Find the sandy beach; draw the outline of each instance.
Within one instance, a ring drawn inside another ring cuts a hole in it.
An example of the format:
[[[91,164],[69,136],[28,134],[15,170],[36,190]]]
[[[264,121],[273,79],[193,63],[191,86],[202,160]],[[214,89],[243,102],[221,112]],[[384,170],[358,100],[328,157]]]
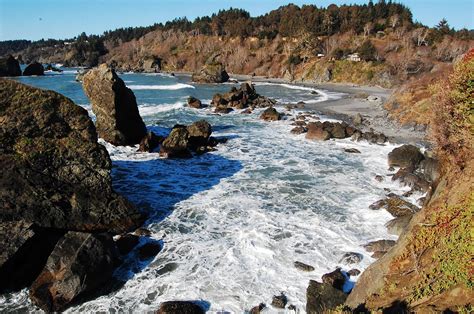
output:
[[[341,93],[342,97],[338,99],[332,99],[314,104],[306,104],[305,109],[314,110],[322,114],[337,118],[349,123],[358,112],[363,116],[363,125],[359,127],[364,131],[369,131],[371,128],[377,132],[381,132],[387,136],[391,142],[416,144],[424,146],[430,146],[426,138],[426,132],[414,130],[413,128],[405,127],[401,126],[398,122],[393,120],[388,117],[388,112],[383,106],[395,90],[382,88],[377,86],[361,86],[347,83],[325,83],[293,82],[283,79],[243,75],[231,75],[232,79],[240,81],[267,82],[285,84],[290,84]],[[370,95],[377,98],[371,101],[367,99]]]

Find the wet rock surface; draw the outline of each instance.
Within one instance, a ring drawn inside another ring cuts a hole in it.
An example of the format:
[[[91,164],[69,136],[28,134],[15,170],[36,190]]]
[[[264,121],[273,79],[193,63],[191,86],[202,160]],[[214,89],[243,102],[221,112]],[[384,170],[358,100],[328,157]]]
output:
[[[314,280],[310,280],[309,285],[307,289],[307,297],[306,310],[308,314],[315,314],[326,313],[326,311],[332,310],[341,305],[346,301],[347,295],[341,291],[335,288],[331,284],[325,283],[320,283]]]

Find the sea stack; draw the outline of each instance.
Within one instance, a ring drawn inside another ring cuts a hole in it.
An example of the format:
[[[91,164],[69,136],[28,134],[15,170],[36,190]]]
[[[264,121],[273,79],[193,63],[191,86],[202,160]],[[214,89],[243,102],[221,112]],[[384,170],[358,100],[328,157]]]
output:
[[[10,56],[4,58],[0,58],[0,77],[4,77],[21,76],[21,71],[19,63],[12,55],[8,55]]]
[[[92,110],[97,117],[96,124],[96,128],[99,136],[108,142],[118,146],[133,145],[138,144],[147,134],[145,125],[139,113],[135,96],[113,69],[105,64],[103,64],[98,67],[90,70],[83,76],[83,89],[90,100],[92,104]]]

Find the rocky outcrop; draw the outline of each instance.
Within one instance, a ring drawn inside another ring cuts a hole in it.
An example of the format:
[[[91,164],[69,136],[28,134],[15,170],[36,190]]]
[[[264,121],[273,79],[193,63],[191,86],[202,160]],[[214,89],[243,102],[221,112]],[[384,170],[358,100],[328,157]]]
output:
[[[260,116],[260,120],[261,119],[265,121],[277,121],[281,119],[281,115],[275,108],[271,107],[266,109],[265,109]]]
[[[77,232],[68,232],[58,243],[49,257],[45,267],[38,277],[33,283],[30,289],[30,297],[33,303],[46,312],[54,312],[64,310],[67,306],[76,301],[82,296],[95,290],[110,281],[116,260],[117,255],[113,241],[111,236],[107,234],[93,234]]]
[[[163,302],[160,306],[159,311],[158,309],[157,314],[204,314],[205,312],[201,307],[196,304],[192,302],[186,301],[169,301],[167,302]]]
[[[76,105],[69,99],[55,92],[41,90],[8,80],[0,80],[0,157],[0,164],[3,169],[0,176],[0,220],[31,222],[40,227],[84,231],[95,231],[108,230],[119,233],[138,226],[141,216],[128,201],[113,191],[110,177],[111,161],[105,148],[97,142],[97,136],[94,126],[85,109]]]
[[[91,101],[93,111],[96,116],[96,126],[99,136],[108,142],[117,145],[131,145],[138,144],[146,135],[146,127],[139,114],[136,99],[134,94],[117,75],[113,69],[102,63],[98,68],[92,69],[85,74],[83,78],[83,89]]]
[[[397,148],[396,148],[391,152],[389,153],[388,158],[388,162],[389,166],[397,166],[403,168],[413,168],[417,167],[419,163],[423,160],[424,156],[416,146],[410,145],[403,145]]]
[[[191,96],[187,99],[187,103],[188,107],[190,107],[198,109],[202,108],[202,104],[200,100],[192,96]]]
[[[199,154],[212,150],[212,147],[216,146],[217,142],[211,139],[212,127],[206,120],[200,120],[188,126],[180,125],[175,125],[168,136],[162,143],[160,149],[160,156],[166,158],[187,158],[192,157],[192,151]]]
[[[42,64],[37,62],[33,62],[26,67],[23,72],[23,76],[40,76],[44,75],[44,68]]]
[[[331,122],[327,121],[323,122],[317,121],[315,122],[311,122],[307,124],[308,131],[306,135],[306,139],[317,140],[328,140],[332,138],[341,139],[349,137],[354,133],[354,129],[344,122],[341,123],[337,122]]]
[[[329,284],[336,289],[342,291],[343,289],[344,284],[346,280],[345,276],[344,276],[339,268],[330,273],[324,274],[322,277],[322,282],[325,284]]]
[[[225,69],[224,65],[220,63],[216,62],[206,63],[198,72],[193,73],[192,77],[192,81],[198,83],[223,83],[229,81],[229,76]]]
[[[0,77],[8,77],[21,76],[21,71],[19,63],[12,55],[7,56],[9,57],[0,58]]]
[[[143,72],[150,73],[154,73],[159,72],[161,71],[162,63],[162,59],[158,57],[150,56],[152,57],[148,57],[143,60],[143,67],[142,65]]]
[[[256,91],[254,86],[250,83],[242,83],[240,88],[232,87],[230,91],[224,94],[215,94],[210,104],[215,107],[215,112],[222,113],[228,113],[234,109],[255,108],[263,108],[273,106],[276,102],[276,101],[267,97],[259,95]]]
[[[331,284],[327,283],[320,283],[314,280],[310,280],[309,285],[307,289],[307,295],[306,312],[309,314],[321,314],[334,309],[346,301],[347,295],[340,290],[334,288]]]

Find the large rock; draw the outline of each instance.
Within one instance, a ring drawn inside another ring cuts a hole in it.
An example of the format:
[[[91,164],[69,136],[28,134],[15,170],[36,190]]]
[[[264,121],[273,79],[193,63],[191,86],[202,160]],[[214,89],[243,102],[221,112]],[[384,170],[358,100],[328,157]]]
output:
[[[202,108],[202,102],[198,99],[192,96],[190,96],[187,100],[187,102],[188,106],[194,108],[198,109]]]
[[[39,227],[84,231],[98,231],[107,230],[120,233],[140,225],[141,215],[128,201],[113,191],[110,177],[111,161],[105,148],[97,142],[97,136],[94,126],[85,109],[76,105],[69,99],[57,93],[33,88],[11,80],[0,79],[0,165],[2,169],[0,179],[0,221],[23,221],[33,223]]]
[[[19,221],[17,222],[0,222],[0,293],[10,290],[18,290],[30,285],[38,275],[44,266],[49,255],[53,249],[56,243],[62,235],[63,231],[54,231],[41,229],[36,227],[30,222]]]
[[[232,87],[230,91],[224,94],[215,94],[210,104],[216,107],[216,112],[224,112],[232,108],[243,109],[248,107],[253,108],[261,108],[270,107],[274,105],[276,101],[267,97],[260,95],[257,93],[253,84],[245,82],[241,84],[240,88]]]
[[[208,122],[204,120],[199,121],[195,122],[190,125],[186,128],[188,132],[189,137],[188,138],[188,144],[192,150],[196,150],[199,146],[206,146],[209,140],[209,138],[212,132],[212,127]]]
[[[229,81],[229,76],[224,67],[223,64],[217,62],[213,62],[204,65],[200,70],[192,75],[192,81],[199,83],[221,83]]]
[[[315,140],[321,140],[323,141],[328,140],[331,138],[331,134],[323,128],[323,124],[320,122],[310,122],[312,123],[308,123],[307,128],[306,139]]]
[[[168,301],[162,303],[157,313],[158,314],[204,314],[205,312],[201,307],[196,304],[192,302],[186,301]]]
[[[4,58],[0,58],[0,77],[4,77],[21,76],[21,71],[19,63],[12,55],[8,55],[10,56]]]
[[[167,158],[187,158],[191,157],[191,153],[188,149],[189,139],[189,134],[185,126],[178,125],[173,128],[168,136],[161,145],[160,150],[160,156]]]
[[[32,75],[40,76],[44,75],[44,68],[42,64],[37,62],[33,62],[26,67],[23,72],[23,76],[34,76]]]
[[[143,61],[143,66],[142,68],[144,72],[149,73],[153,73],[160,72],[161,68],[162,59],[158,57],[151,56],[146,58]]]
[[[345,302],[347,295],[341,291],[335,288],[331,284],[325,283],[320,283],[310,279],[309,285],[307,289],[307,297],[306,312],[309,314],[321,314],[334,309]]]
[[[343,289],[344,284],[346,280],[345,276],[344,276],[339,268],[330,273],[324,274],[322,277],[322,282],[328,284],[329,284],[335,288],[342,291]]]
[[[138,144],[146,134],[146,127],[139,114],[136,99],[134,94],[117,75],[113,69],[102,63],[98,68],[92,69],[85,74],[83,78],[83,89],[91,101],[92,105],[92,109],[97,118],[96,122],[96,126],[99,136],[108,142],[117,145],[131,145]]]
[[[416,167],[424,157],[423,155],[417,147],[412,145],[403,145],[391,151],[388,155],[388,162],[389,166],[397,166],[403,168],[416,168]]]
[[[30,297],[33,303],[46,312],[61,311],[68,307],[71,303],[79,300],[80,298],[88,293],[94,292],[111,280],[117,257],[117,253],[111,236],[107,234],[93,234],[78,232],[68,232],[58,243],[49,257],[47,261],[46,265],[38,277],[33,283],[30,289]]]
[[[260,119],[267,121],[276,121],[281,119],[281,115],[275,108],[271,107],[263,111],[264,112],[260,115]]]

